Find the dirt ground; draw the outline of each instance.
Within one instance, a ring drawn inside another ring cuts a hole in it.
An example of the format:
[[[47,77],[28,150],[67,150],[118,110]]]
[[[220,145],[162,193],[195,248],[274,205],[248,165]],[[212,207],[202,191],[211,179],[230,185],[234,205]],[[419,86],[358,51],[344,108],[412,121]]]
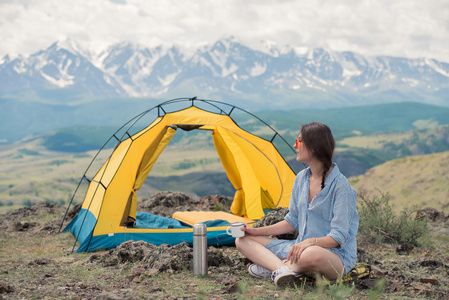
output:
[[[449,299],[449,223],[444,214],[433,211],[423,211],[434,219],[429,222],[430,233],[419,248],[409,245],[374,244],[360,235],[358,241],[358,261],[367,263],[373,268],[369,277],[347,284],[326,285],[320,281],[285,289],[278,288],[268,280],[252,278],[246,270],[250,262],[233,247],[208,247],[208,275],[201,277],[193,276],[192,260],[193,256],[192,248],[188,244],[158,246],[139,241],[127,241],[115,249],[90,253],[72,253],[75,241],[70,233],[58,233],[65,207],[42,202],[0,216],[0,299],[278,299],[374,299],[399,298]],[[154,194],[140,205],[140,210],[163,211],[170,214],[164,207],[195,209],[229,209],[230,199],[222,196],[212,196],[194,199],[180,193],[167,193]],[[259,222],[258,227],[275,222],[287,212],[281,208]],[[65,223],[76,215],[76,209],[70,213]]]

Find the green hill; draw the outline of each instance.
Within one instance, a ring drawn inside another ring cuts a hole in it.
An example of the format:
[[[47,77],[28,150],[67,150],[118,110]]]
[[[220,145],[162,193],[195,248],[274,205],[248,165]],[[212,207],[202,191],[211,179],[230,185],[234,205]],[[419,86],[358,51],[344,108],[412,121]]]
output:
[[[350,178],[350,182],[356,190],[358,194],[363,194],[369,197],[375,195],[379,196],[379,191],[385,194],[389,193],[391,197],[391,203],[397,211],[407,207],[412,207],[416,204],[419,208],[428,207],[432,207],[439,210],[446,211],[449,209],[448,197],[449,193],[449,151],[426,155],[410,156],[390,161],[369,170],[363,175],[356,176]]]

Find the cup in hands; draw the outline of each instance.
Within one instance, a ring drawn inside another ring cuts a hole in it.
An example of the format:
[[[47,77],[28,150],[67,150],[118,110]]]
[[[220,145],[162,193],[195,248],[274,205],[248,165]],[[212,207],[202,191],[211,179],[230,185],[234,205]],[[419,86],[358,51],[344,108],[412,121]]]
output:
[[[230,235],[235,238],[242,237],[246,234],[245,233],[242,229],[244,227],[244,223],[242,222],[234,222],[236,223],[232,223],[231,226],[226,229],[227,234]]]

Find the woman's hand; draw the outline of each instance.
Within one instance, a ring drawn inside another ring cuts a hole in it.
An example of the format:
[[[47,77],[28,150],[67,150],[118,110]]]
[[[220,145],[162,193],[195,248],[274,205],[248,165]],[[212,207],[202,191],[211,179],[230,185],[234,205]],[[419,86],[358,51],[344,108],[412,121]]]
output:
[[[283,220],[275,224],[267,226],[255,228],[245,223],[242,229],[247,235],[258,236],[263,236],[278,235],[283,234],[288,232],[292,232],[295,228],[290,225],[286,220]]]
[[[244,224],[244,226],[241,230],[245,232],[246,235],[254,235],[252,236],[259,235],[255,232],[257,232],[257,228],[253,228],[253,227],[247,224]]]
[[[288,261],[292,264],[299,262],[299,259],[303,251],[307,248],[315,245],[315,239],[307,239],[299,243],[293,245],[288,254],[287,261]]]

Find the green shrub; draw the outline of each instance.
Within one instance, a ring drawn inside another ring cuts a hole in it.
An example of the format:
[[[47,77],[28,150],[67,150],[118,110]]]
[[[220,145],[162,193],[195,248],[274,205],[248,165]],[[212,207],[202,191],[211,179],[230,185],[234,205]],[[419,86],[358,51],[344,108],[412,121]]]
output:
[[[384,195],[380,190],[380,197],[374,195],[372,199],[365,198],[364,195],[360,195],[361,200],[359,213],[360,217],[359,229],[359,233],[372,238],[377,242],[392,243],[409,243],[417,246],[417,239],[427,233],[427,219],[415,219],[414,216],[416,209],[409,209],[402,211],[397,215],[392,209],[389,203],[390,197],[388,193]]]
[[[215,211],[222,211],[223,209],[223,205],[221,203],[217,203],[215,207]]]
[[[24,200],[23,199],[22,203],[25,207],[29,207],[35,204],[35,202],[28,199]]]

